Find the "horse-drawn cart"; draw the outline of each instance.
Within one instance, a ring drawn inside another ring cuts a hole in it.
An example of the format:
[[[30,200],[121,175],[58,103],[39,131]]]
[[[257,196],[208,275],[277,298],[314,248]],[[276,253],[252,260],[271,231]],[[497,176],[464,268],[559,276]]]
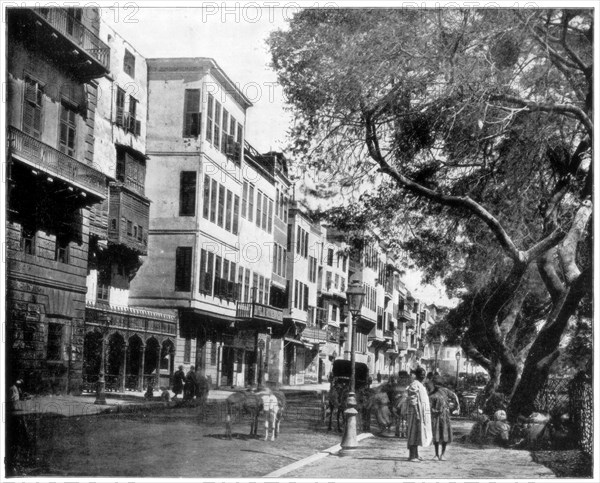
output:
[[[340,423],[340,416],[344,422],[344,411],[346,410],[347,399],[350,388],[351,368],[352,370],[351,361],[342,359],[334,360],[331,374],[329,378],[330,382],[330,389],[327,400],[327,405],[329,414],[328,429],[331,430],[332,426],[332,418],[335,411],[338,431],[342,430]],[[372,381],[367,364],[355,362],[355,392],[357,403],[357,409],[360,415],[363,399],[363,395],[368,392]]]

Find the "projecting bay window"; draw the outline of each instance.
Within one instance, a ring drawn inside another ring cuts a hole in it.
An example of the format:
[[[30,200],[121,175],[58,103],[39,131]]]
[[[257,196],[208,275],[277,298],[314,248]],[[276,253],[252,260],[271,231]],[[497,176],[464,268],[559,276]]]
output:
[[[60,126],[60,134],[59,143],[60,151],[72,157],[75,157],[76,129],[76,108],[64,101],[61,103]]]
[[[177,247],[176,252],[175,275],[175,291],[189,292],[191,289],[192,251],[192,247]]]
[[[198,137],[201,131],[200,95],[200,89],[185,89],[184,108],[184,120],[183,137]]]
[[[43,86],[38,82],[29,77],[25,77],[24,88],[25,86],[23,110],[22,130],[27,134],[40,140],[42,131],[42,112]]]
[[[195,216],[196,196],[196,183],[197,175],[196,171],[182,171],[180,174],[180,185],[179,216]]]

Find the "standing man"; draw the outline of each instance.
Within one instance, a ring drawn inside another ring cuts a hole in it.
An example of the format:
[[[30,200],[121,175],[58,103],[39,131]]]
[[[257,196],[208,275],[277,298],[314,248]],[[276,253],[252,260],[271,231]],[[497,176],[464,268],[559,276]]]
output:
[[[204,371],[198,368],[196,375],[196,397],[201,403],[203,405],[206,403],[209,391],[209,383],[205,375],[204,376]]]
[[[179,394],[183,392],[185,376],[184,368],[181,364],[178,369],[173,376],[173,389],[174,395],[173,400],[175,400]]]
[[[419,462],[423,459],[419,457],[418,450],[418,446],[430,446],[432,439],[432,429],[429,399],[427,391],[422,383],[425,378],[425,370],[419,366],[411,372],[412,381],[408,388],[407,435],[407,444],[409,451],[409,462]]]
[[[192,400],[196,394],[197,386],[197,379],[196,375],[195,366],[191,365],[189,371],[186,376],[185,381],[184,396],[184,400]]]

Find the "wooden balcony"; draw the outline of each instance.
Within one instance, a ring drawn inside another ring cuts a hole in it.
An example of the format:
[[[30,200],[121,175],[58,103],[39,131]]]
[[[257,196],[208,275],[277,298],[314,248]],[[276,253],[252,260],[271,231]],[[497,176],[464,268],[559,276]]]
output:
[[[8,137],[10,149],[10,153],[24,163],[28,164],[33,170],[42,172],[50,177],[59,179],[67,183],[82,193],[84,197],[90,197],[89,204],[93,204],[107,197],[107,177],[98,169],[74,158],[29,135],[10,125],[8,131]]]
[[[113,243],[117,244],[124,245],[142,255],[147,255],[149,220],[149,213],[150,201],[144,197],[134,193],[122,185],[118,184],[111,184],[110,190],[108,240]]]
[[[269,323],[279,325],[283,324],[283,309],[278,308],[268,305],[252,302],[238,302],[236,310],[236,318],[244,320],[255,320]]]
[[[307,339],[311,342],[316,342],[314,343],[323,342],[323,343],[327,342],[327,330],[314,327],[305,327],[302,333],[302,337]]]
[[[17,8],[8,10],[9,25],[11,29],[11,34],[21,38],[31,46],[42,51],[59,65],[68,70],[79,79],[86,80],[100,77],[110,73],[110,48],[101,39],[70,12],[63,8],[33,7],[35,8]],[[93,8],[83,9],[82,15],[99,15],[99,12],[93,12]]]
[[[118,330],[128,330],[138,332],[175,336],[177,333],[177,321],[175,316],[147,310],[128,307],[122,307],[110,306],[107,304],[86,302],[86,324],[100,326],[105,324],[106,317],[108,316],[108,328]]]

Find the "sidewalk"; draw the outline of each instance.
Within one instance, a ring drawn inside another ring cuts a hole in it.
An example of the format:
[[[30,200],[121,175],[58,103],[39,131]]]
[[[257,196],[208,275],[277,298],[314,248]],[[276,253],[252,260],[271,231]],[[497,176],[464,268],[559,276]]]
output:
[[[367,475],[369,480],[382,479],[433,479],[437,480],[456,479],[527,479],[555,478],[554,473],[549,469],[533,461],[529,451],[489,447],[484,448],[455,441],[447,447],[445,462],[432,460],[435,453],[433,446],[418,449],[423,461],[419,463],[408,462],[408,452],[405,439],[383,438],[365,434],[359,436],[359,447],[353,450],[340,450],[339,445],[280,469],[265,476],[265,478],[279,478],[340,479],[363,478]],[[456,435],[466,434],[472,422],[466,421],[455,421]]]
[[[106,404],[100,405],[95,403],[95,393],[85,393],[80,396],[62,395],[33,396],[31,399],[20,401],[16,404],[15,414],[19,415],[32,414],[42,414],[69,417],[85,416],[108,412],[117,412],[127,406],[152,406],[164,404],[159,398],[160,394],[156,390],[153,401],[147,401],[144,397],[144,391],[128,391],[124,393],[106,392]],[[329,391],[329,382],[320,384],[311,384],[288,386],[282,386],[278,389],[289,392],[296,391]],[[208,402],[225,400],[235,389],[229,389],[220,388],[211,390],[208,397]],[[3,405],[3,415],[6,410]],[[171,391],[171,400],[174,395]]]

